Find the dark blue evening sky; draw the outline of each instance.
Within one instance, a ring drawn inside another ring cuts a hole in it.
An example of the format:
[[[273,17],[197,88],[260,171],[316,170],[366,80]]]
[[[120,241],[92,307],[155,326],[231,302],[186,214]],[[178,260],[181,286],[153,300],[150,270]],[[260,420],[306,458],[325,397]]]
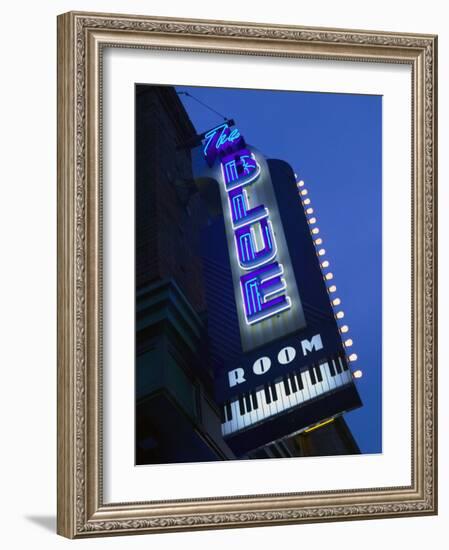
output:
[[[313,206],[338,291],[335,295],[341,298],[342,306],[358,358],[357,366],[363,370],[363,376],[357,383],[364,406],[345,417],[363,453],[381,452],[381,297],[381,242],[382,204],[381,189],[382,165],[381,146],[382,124],[382,100],[381,96],[206,88],[176,86],[177,92],[186,91],[235,122],[247,142],[261,151],[268,158],[286,160],[305,183]],[[222,119],[188,96],[179,95],[198,133],[216,126]]]

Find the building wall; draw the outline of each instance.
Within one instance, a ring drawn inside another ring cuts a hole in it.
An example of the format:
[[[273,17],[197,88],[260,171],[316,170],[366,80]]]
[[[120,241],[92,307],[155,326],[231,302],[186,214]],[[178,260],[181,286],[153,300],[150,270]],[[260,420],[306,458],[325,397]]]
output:
[[[148,86],[136,85],[136,277],[136,287],[140,288],[148,283],[172,277],[197,311],[203,311],[205,307],[201,265],[198,253],[198,230],[205,218],[205,211],[193,185],[190,150],[182,145],[197,134],[173,87]]]
[[[219,409],[213,398],[213,385],[206,339],[206,310],[200,240],[201,228],[207,221],[207,210],[193,181],[190,148],[185,145],[197,134],[173,87],[137,85],[136,90],[136,365],[136,464],[223,460],[233,456],[221,435]]]

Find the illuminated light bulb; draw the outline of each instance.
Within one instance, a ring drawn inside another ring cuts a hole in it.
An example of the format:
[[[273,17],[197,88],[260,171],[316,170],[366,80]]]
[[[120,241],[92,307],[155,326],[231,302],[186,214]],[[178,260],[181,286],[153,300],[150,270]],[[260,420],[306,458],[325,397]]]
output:
[[[306,196],[308,193],[307,189],[304,189],[300,191],[300,192],[302,196]]]
[[[326,280],[332,280],[333,278],[333,274],[329,272],[329,273],[326,274],[325,277]]]
[[[357,354],[353,353],[348,357],[349,361],[353,362],[357,360],[358,358]]]
[[[315,242],[314,240],[315,245],[320,245],[324,242],[323,241],[321,238],[317,238],[316,240],[315,238]]]
[[[303,202],[304,205],[309,205],[311,201],[310,202],[310,198],[306,198]]]
[[[315,224],[317,220],[315,219],[317,218],[313,217],[309,219],[309,223],[311,224]]]
[[[344,318],[344,312],[342,311],[340,311],[336,313],[336,317],[337,319],[341,319]]]
[[[311,207],[307,209],[306,212],[308,214],[312,214],[314,212],[313,209],[313,207],[312,209]]]
[[[336,285],[332,285],[328,287],[328,289],[329,293],[333,293],[337,291],[337,289]]]
[[[326,268],[330,266],[328,265],[330,265],[328,260],[326,260],[322,262],[321,265],[322,268]],[[319,240],[318,238],[317,241]]]
[[[305,181],[301,180],[297,182],[297,186],[299,187],[303,187],[304,186],[304,182]]]
[[[353,372],[353,377],[357,379],[361,378],[363,376],[363,372],[359,369]]]
[[[318,255],[321,256],[325,255],[325,251],[326,253],[325,249],[321,248],[323,249],[319,249],[318,251]]]
[[[344,326],[340,327],[340,331],[343,333],[347,333],[349,331],[349,327],[346,325],[342,325]]]
[[[316,227],[312,229],[311,231],[312,235],[313,233],[314,235],[319,233],[319,228],[316,228]]]
[[[341,301],[339,298],[335,298],[332,302],[333,307],[334,306],[336,306],[340,305]]]
[[[344,346],[346,347],[350,347],[354,344],[353,343],[352,339],[347,339],[346,341],[345,339]]]

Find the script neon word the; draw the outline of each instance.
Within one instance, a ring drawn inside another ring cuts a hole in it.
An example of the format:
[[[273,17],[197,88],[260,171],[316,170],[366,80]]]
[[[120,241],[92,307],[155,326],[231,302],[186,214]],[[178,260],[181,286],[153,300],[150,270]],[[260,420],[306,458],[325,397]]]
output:
[[[204,137],[205,142],[203,152],[209,164],[212,165],[218,155],[224,153],[236,144],[240,147],[244,147],[244,141],[238,129],[236,128],[230,129],[227,123],[225,123],[207,132]]]

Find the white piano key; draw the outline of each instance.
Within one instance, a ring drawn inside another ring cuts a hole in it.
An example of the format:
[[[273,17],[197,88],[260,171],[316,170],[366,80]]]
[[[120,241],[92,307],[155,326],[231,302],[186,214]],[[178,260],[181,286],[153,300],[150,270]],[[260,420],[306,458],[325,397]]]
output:
[[[255,408],[254,410],[253,399],[250,391],[249,395],[249,399],[251,404],[251,409],[248,413],[249,420],[251,425],[256,423],[257,421],[257,416]]]
[[[320,363],[320,368],[322,375],[323,380],[322,381],[323,387],[325,391],[325,393],[329,391],[330,391],[329,381],[329,377],[328,373],[326,369],[326,365],[327,364],[323,363],[321,365]]]
[[[227,414],[227,419],[228,419],[225,424],[227,425],[228,429],[228,433],[232,431],[233,425],[232,426],[232,421],[228,416]]]
[[[262,420],[263,419],[262,415],[262,411],[263,411],[261,402],[260,397],[260,391],[256,391],[255,394],[256,394],[256,398],[258,405],[257,409],[254,410],[258,422]]]
[[[329,377],[327,367],[327,363],[321,363],[319,367],[322,374],[323,381],[322,382],[324,393],[326,393],[331,390],[329,383]]]
[[[271,390],[271,386],[270,389],[271,401],[268,405],[270,411],[270,415],[274,415],[278,414],[279,411],[278,410],[277,400],[274,400],[273,396],[273,392]]]
[[[315,375],[316,383],[314,384],[314,388],[317,396],[319,396],[326,392],[325,391],[323,385],[323,383],[319,381],[318,377],[316,373],[316,368],[315,371]]]
[[[305,395],[303,390],[298,388],[298,389],[296,393],[297,405],[301,405],[305,400]]]
[[[276,402],[278,413],[280,413],[290,406],[286,399],[287,395],[286,397],[284,390],[283,383],[282,381],[275,384],[277,394],[278,398]]]
[[[312,376],[310,372],[310,370],[308,373],[312,388],[315,393],[315,397],[316,397],[320,395],[320,385],[318,381],[318,378],[314,369],[313,368],[313,373],[315,381],[315,383],[312,383]]]
[[[240,405],[238,400],[237,403],[240,419],[244,427],[250,426],[249,425],[249,420],[248,416],[250,416],[245,412],[246,413],[242,414],[240,412]],[[246,411],[246,406],[244,398],[243,397],[244,410]]]
[[[249,396],[251,407],[249,411],[247,407],[247,412],[246,414],[250,424],[252,424],[256,422],[256,417],[254,409],[252,403],[251,395]]]
[[[266,401],[265,395],[265,391],[263,388],[260,392],[260,401],[262,408],[263,419],[264,419],[268,418],[271,414],[271,410],[269,406]]]
[[[332,390],[336,388],[337,386],[334,378],[336,377],[332,376],[329,364],[329,362],[328,361],[325,365],[325,370],[327,374],[327,378],[330,390]]]
[[[282,400],[282,395],[279,390],[279,384],[277,383],[275,384],[276,390],[277,399],[273,401],[274,404],[278,414],[284,411],[284,406]]]
[[[286,406],[286,408],[291,408],[294,404],[293,397],[293,393],[291,387],[290,381],[288,379],[288,383],[290,390],[290,391],[289,395],[287,395],[284,383],[282,380],[282,390],[284,397],[284,402]]]
[[[314,398],[317,395],[313,384],[312,383],[308,370],[307,370],[303,372],[303,379],[308,388],[310,396],[310,398]]]
[[[347,383],[351,381],[352,377],[349,367],[345,370],[343,368],[343,361],[340,356],[338,359],[341,367],[342,369],[342,379],[343,383]]]
[[[249,414],[250,419],[250,423],[253,424],[257,423],[258,421],[257,409],[254,409],[252,397],[250,394],[251,406],[251,410]]]
[[[277,393],[278,391],[279,400],[281,400],[283,408],[284,411],[289,409],[291,405],[290,404],[289,396],[287,396],[284,384],[282,379],[277,385]]]
[[[302,380],[303,386],[302,392],[303,396],[303,402],[307,401],[312,398],[312,396],[310,392],[310,383],[307,379],[306,375],[306,371],[302,371],[300,375]]]
[[[272,388],[273,387],[271,387],[273,383],[270,383],[270,393],[272,401],[271,400],[270,406],[272,411],[274,411],[274,414],[277,414],[283,410],[281,409],[278,408],[278,404],[279,394],[278,397],[277,395],[278,399],[274,399]]]
[[[231,403],[232,414],[232,418],[231,425],[232,432],[238,431],[244,427],[243,423],[241,423],[240,419],[240,415],[238,401],[235,401]]]
[[[239,414],[241,423],[245,426],[243,427],[247,427],[248,424],[247,419],[247,414],[245,413],[242,414],[240,411],[240,404],[238,399],[237,403],[237,407]],[[246,410],[245,401],[243,397],[244,410]]]
[[[284,410],[290,408],[290,402],[288,397],[286,393],[283,379],[281,379],[281,380],[277,385],[277,390],[279,398],[282,402]]]
[[[291,392],[289,396],[287,396],[288,402],[289,400],[290,407],[294,407],[297,406],[298,402],[296,394],[297,393],[293,391],[291,381],[292,380],[288,379],[289,386],[290,388],[290,392]],[[285,392],[285,387],[284,390]]]
[[[349,382],[350,380],[350,375],[348,367],[346,370],[343,368],[343,364],[344,365],[342,360],[339,356],[338,358],[339,363],[342,371],[340,374],[342,385],[343,385]]]
[[[298,404],[302,403],[307,399],[304,392],[304,388],[300,389],[299,380],[299,378],[304,386],[300,372],[296,375],[297,383],[296,381],[298,390],[297,388],[296,396]]]
[[[299,395],[299,389],[296,384],[296,391],[294,391],[292,386],[291,379],[290,381],[290,387],[292,392],[291,395],[291,400],[292,406],[296,407],[297,406],[300,404]]]
[[[264,420],[263,405],[262,407],[261,396],[261,391],[257,391],[259,392],[256,392],[256,397],[258,405],[257,409],[255,409],[255,412],[257,419],[258,422]]]
[[[344,383],[342,376],[342,374],[337,371],[337,368],[336,361],[333,360],[334,366],[334,368],[336,372],[334,379],[336,386],[337,387],[339,387],[343,385]]]
[[[277,409],[271,399],[269,403],[265,398],[265,404],[267,411],[267,417],[268,417],[274,414],[277,414]],[[268,391],[270,396],[271,396],[271,390],[269,387]]]

